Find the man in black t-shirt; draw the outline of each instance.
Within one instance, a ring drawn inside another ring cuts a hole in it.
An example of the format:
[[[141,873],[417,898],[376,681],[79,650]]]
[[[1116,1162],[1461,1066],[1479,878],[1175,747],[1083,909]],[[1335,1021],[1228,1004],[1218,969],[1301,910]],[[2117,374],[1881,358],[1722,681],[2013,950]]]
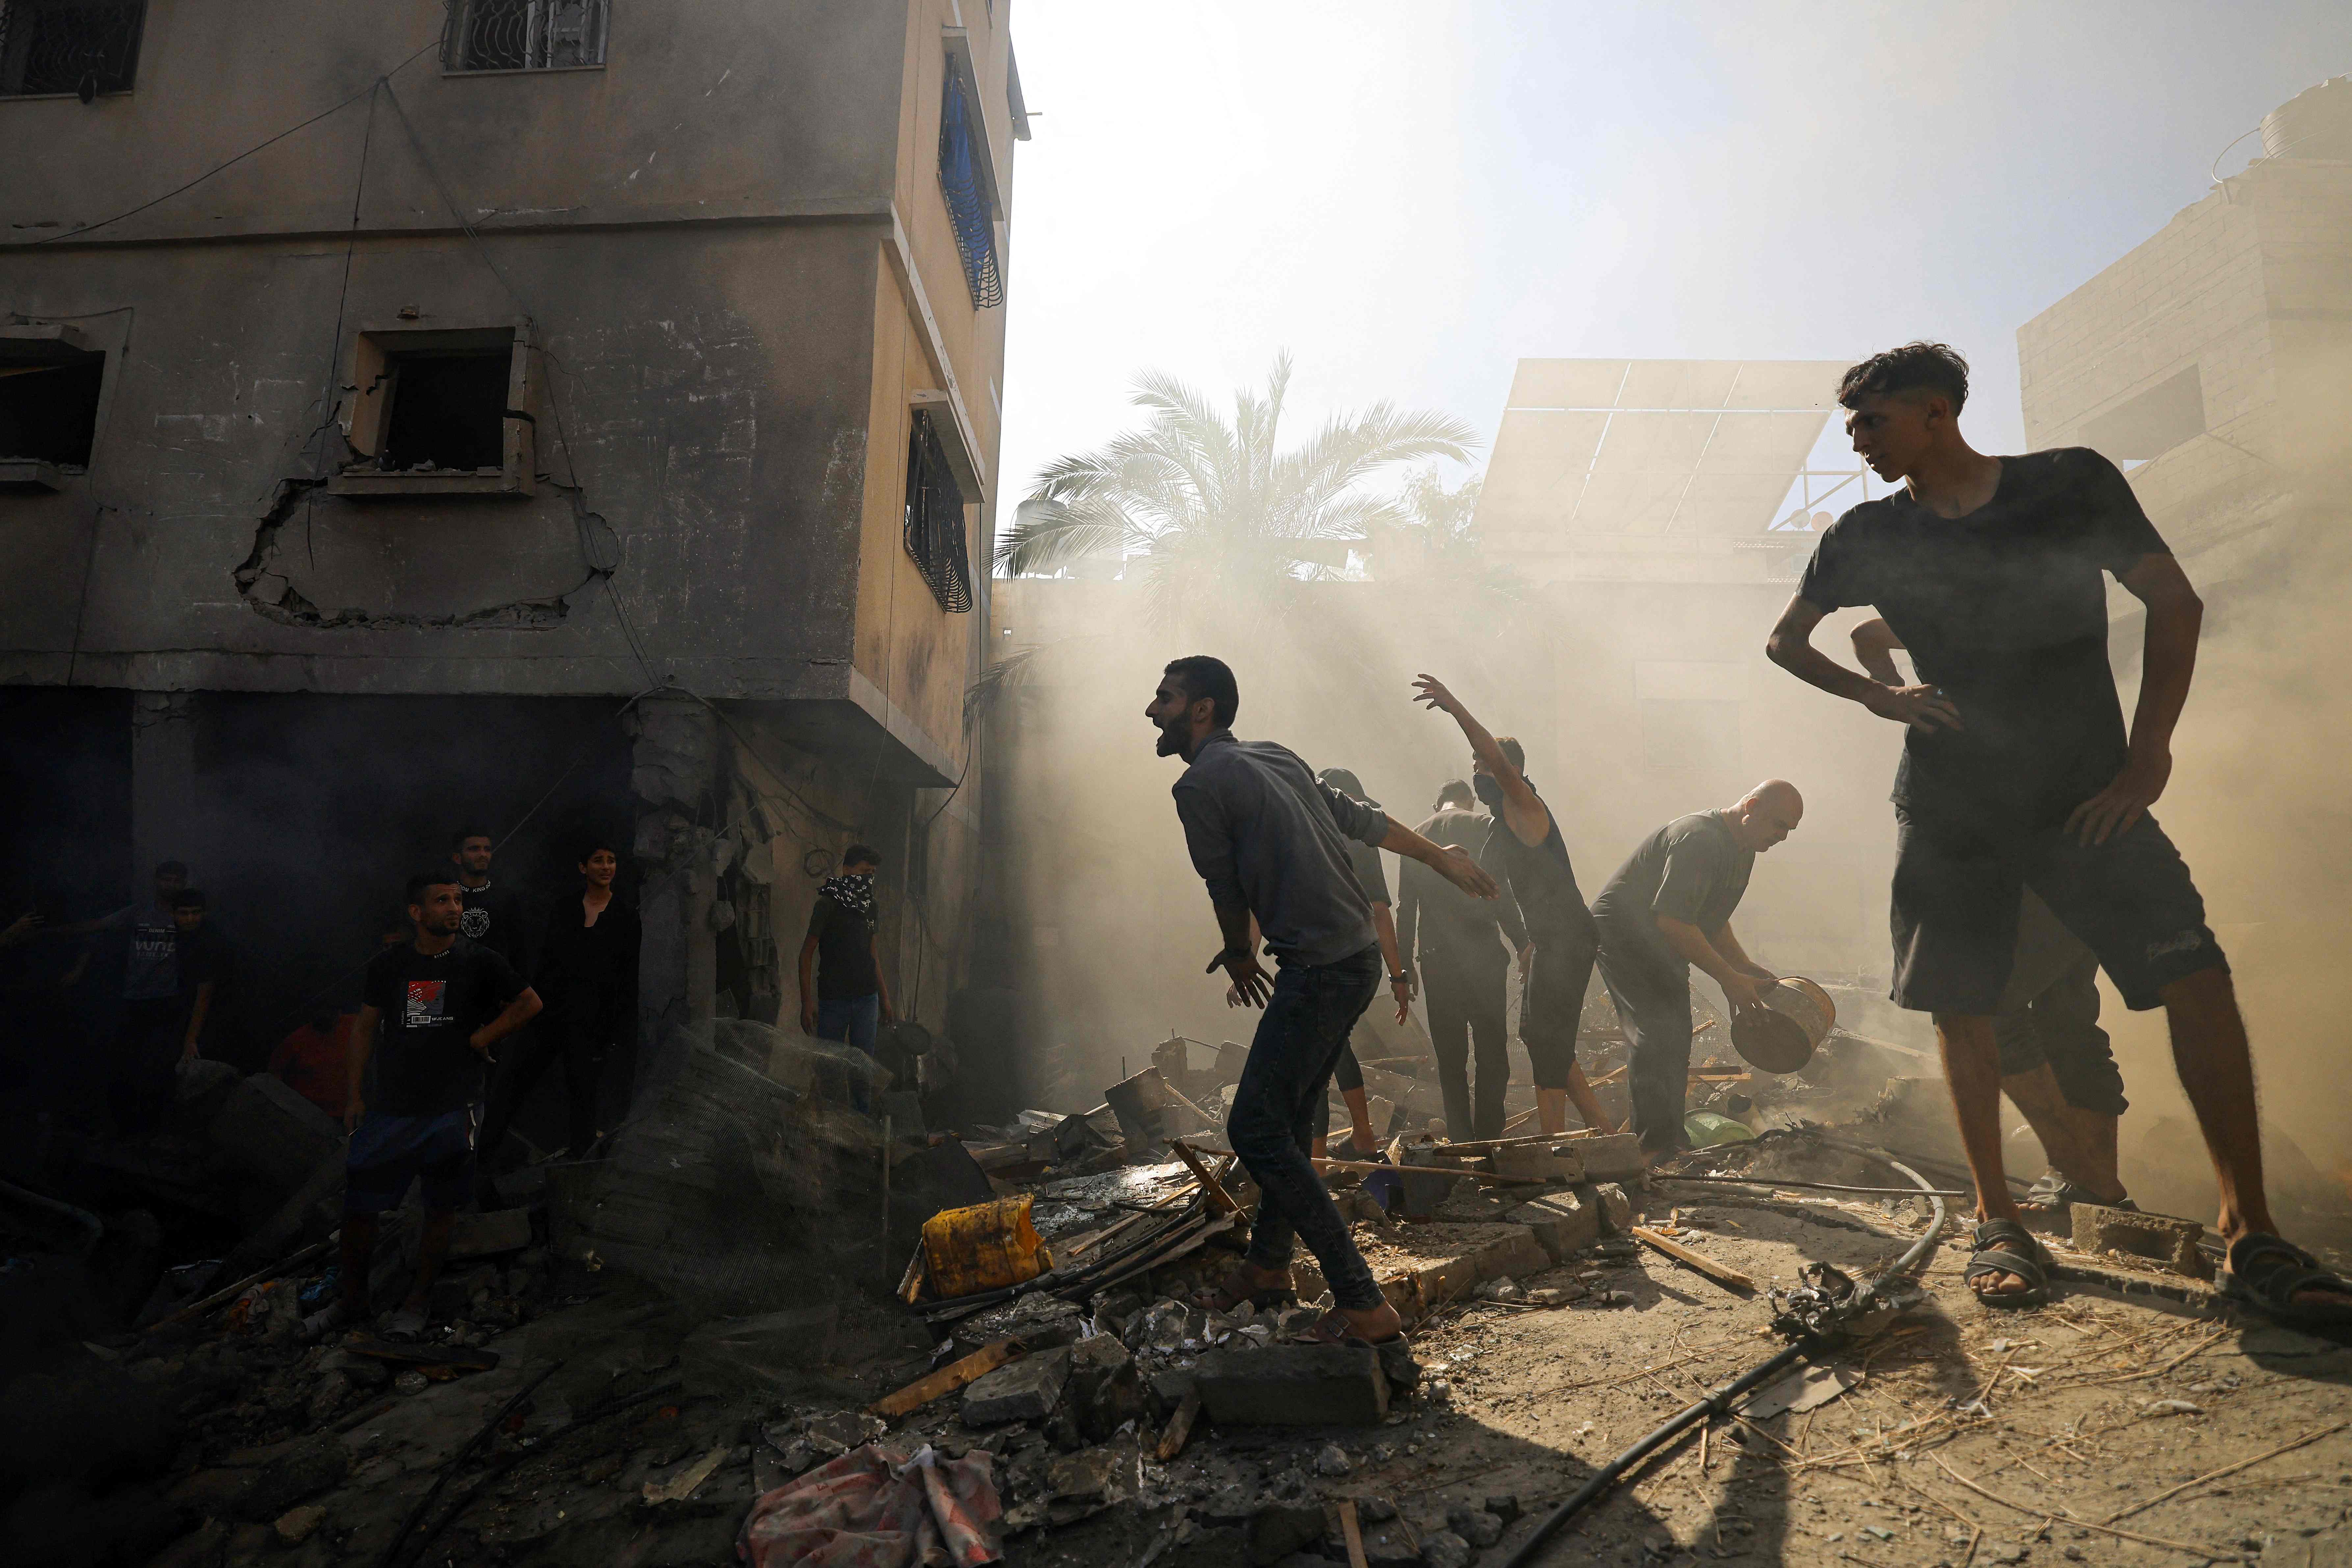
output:
[[[346,1322],[364,1329],[371,1315],[368,1278],[382,1214],[400,1205],[412,1182],[420,1182],[425,1214],[415,1284],[387,1331],[410,1336],[423,1331],[430,1289],[446,1256],[455,1215],[472,1195],[477,1115],[491,1047],[541,1011],[541,1000],[498,952],[461,938],[464,890],[450,873],[429,872],[410,878],[406,892],[413,938],[379,952],[366,966],[362,1008],[352,1029],[346,1125],[351,1131],[341,1268]],[[372,1057],[378,1058],[373,1106],[366,1100],[366,1073]]]
[[[821,883],[798,961],[802,1030],[814,1037],[845,1043],[870,1056],[876,1055],[878,1026],[896,1016],[875,949],[877,923],[873,882],[882,865],[879,852],[858,843],[845,851],[840,874]],[[866,1110],[866,1093],[862,1080],[852,1087],[853,1105]]]
[[[1592,910],[1600,933],[1599,968],[1628,1037],[1632,1126],[1650,1158],[1687,1147],[1684,1126],[1692,1034],[1689,971],[1695,965],[1717,981],[1734,1013],[1762,1006],[1761,993],[1779,978],[1748,956],[1728,924],[1748,885],[1755,857],[1782,841],[1801,821],[1804,803],[1792,784],[1765,780],[1730,807],[1682,816],[1655,831],[1637,847],[1597,897]]]
[[[2185,863],[2148,812],[2171,770],[2170,738],[2190,688],[2202,604],[2114,464],[2085,447],[1999,458],[1973,451],[1957,427],[1967,392],[1967,363],[1944,344],[1913,343],[1853,366],[1839,387],[1853,448],[1877,475],[1904,488],[1849,510],[1826,531],[1768,643],[1768,656],[1800,678],[1907,727],[1905,757],[1895,785],[1899,842],[1893,890],[1896,1003],[1932,1014],[1978,1197],[1979,1227],[1967,1278],[1987,1302],[2032,1306],[2045,1297],[2048,1257],[2023,1226],[2005,1181],[1999,1120],[2000,1068],[1993,1021],[2012,962],[2022,889],[2029,885],[2095,952],[2131,1008],[2166,1008],[2176,1062],[2219,1176],[2227,1292],[2284,1321],[2352,1323],[2352,1288],[2276,1235],[2264,1195],[2252,1062],[2229,972]],[[1873,605],[1913,656],[1919,684],[1892,688],[1830,659],[1809,640],[1830,611]],[[2142,682],[2127,732],[2106,657],[2105,574],[2147,605]]]
[[[513,885],[494,883],[491,873],[496,840],[478,826],[467,826],[452,835],[449,859],[456,868],[465,903],[459,934],[467,940],[499,952],[518,975],[531,974],[521,894]]]
[[[1494,1139],[1502,1133],[1508,1077],[1506,983],[1510,957],[1528,950],[1528,934],[1514,900],[1479,900],[1463,893],[1422,863],[1407,859],[1400,867],[1397,925],[1403,972],[1412,976],[1416,960],[1446,1114],[1447,1133],[1457,1141]],[[1414,829],[1433,842],[1479,852],[1497,827],[1494,818],[1477,813],[1470,782],[1454,779],[1441,789],[1434,814]],[[1475,1089],[1469,1069],[1475,1046]]]

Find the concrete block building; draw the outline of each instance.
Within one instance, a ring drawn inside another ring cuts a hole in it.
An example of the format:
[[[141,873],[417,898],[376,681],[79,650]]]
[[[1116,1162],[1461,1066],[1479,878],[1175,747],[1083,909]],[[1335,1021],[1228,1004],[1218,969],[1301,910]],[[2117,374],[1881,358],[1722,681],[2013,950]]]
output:
[[[543,897],[567,889],[583,836],[622,837],[646,928],[644,1041],[677,1023],[793,1005],[793,963],[816,882],[852,840],[883,849],[883,962],[904,1006],[937,1021],[958,981],[977,821],[962,698],[981,658],[994,510],[1013,144],[1028,133],[1003,0],[401,0],[370,8],[8,0],[0,18],[0,880],[74,913],[123,901],[158,858],[184,859],[243,953],[236,1016],[257,1051],[310,994],[349,985],[397,907],[402,879],[467,825],[502,838],[495,872]]]

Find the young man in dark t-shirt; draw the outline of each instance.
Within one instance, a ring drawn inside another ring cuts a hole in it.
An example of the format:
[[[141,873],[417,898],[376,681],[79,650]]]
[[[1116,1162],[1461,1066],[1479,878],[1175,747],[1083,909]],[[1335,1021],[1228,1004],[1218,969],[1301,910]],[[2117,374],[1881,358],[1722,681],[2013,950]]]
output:
[[[379,952],[366,967],[361,1011],[352,1029],[345,1124],[351,1131],[341,1267],[346,1321],[363,1329],[372,1312],[367,1281],[382,1215],[401,1204],[412,1182],[421,1182],[425,1215],[415,1285],[388,1328],[394,1335],[422,1332],[431,1287],[446,1257],[455,1214],[472,1197],[477,1115],[491,1047],[540,1012],[541,1001],[499,952],[461,938],[464,890],[450,873],[429,872],[410,878],[406,892],[413,938]],[[365,1099],[366,1071],[372,1058],[378,1058],[374,1104]]]
[[[1679,817],[1649,836],[1612,877],[1591,908],[1600,933],[1599,968],[1628,1037],[1632,1124],[1650,1159],[1687,1147],[1684,1127],[1692,1035],[1689,972],[1695,965],[1717,981],[1734,1013],[1762,1006],[1761,993],[1779,978],[1748,956],[1728,923],[1747,890],[1755,858],[1783,840],[1801,821],[1804,803],[1792,784],[1767,779],[1729,807]]]
[[[449,858],[466,902],[459,934],[468,941],[499,952],[520,976],[531,974],[521,893],[515,886],[495,882],[491,871],[496,844],[491,835],[478,826],[467,826],[452,835]]]
[[[1853,366],[1839,387],[1854,450],[1898,491],[1848,510],[1824,535],[1768,643],[1768,656],[1801,679],[1907,727],[1895,788],[1899,846],[1892,895],[1897,1005],[1932,1013],[1978,1198],[1979,1225],[1968,1279],[1988,1302],[2032,1306],[2045,1297],[2048,1258],[2023,1226],[2005,1182],[1999,1121],[2000,1068],[1993,1022],[2012,961],[2022,889],[2029,885],[2095,952],[2131,1008],[2166,1008],[2175,1061],[2220,1178],[2219,1230],[2230,1245],[2224,1290],[2282,1320],[2352,1323],[2352,1289],[2275,1234],[2264,1194],[2251,1057],[2229,972],[2185,863],[2148,811],[2169,778],[2171,735],[2189,689],[2202,611],[2198,596],[2113,463],[2080,447],[2001,458],[1973,451],[1957,426],[1967,392],[1967,363],[1944,344],[1913,343]],[[1830,659],[1809,640],[1827,613],[1873,605],[1912,655],[1920,683],[1893,688]],[[2107,659],[2105,574],[2147,605],[2142,687],[2127,731]]]
[[[879,1024],[894,1020],[895,1014],[875,950],[877,921],[874,899],[874,879],[880,868],[880,853],[861,843],[845,850],[840,873],[821,884],[799,957],[802,1030],[814,1037],[839,1041],[873,1055]]]

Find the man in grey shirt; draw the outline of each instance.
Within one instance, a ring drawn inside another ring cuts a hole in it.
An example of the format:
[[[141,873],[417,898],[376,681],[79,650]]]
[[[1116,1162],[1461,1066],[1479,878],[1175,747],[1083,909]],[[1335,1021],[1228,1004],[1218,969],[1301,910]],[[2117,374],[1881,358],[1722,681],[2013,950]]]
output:
[[[1402,1321],[1380,1290],[1309,1159],[1311,1141],[1323,1123],[1326,1089],[1349,1033],[1377,991],[1382,968],[1370,905],[1350,865],[1347,840],[1389,850],[1433,867],[1465,891],[1493,898],[1496,883],[1464,853],[1434,845],[1375,808],[1319,783],[1303,760],[1276,742],[1236,741],[1230,729],[1239,699],[1232,670],[1215,658],[1192,657],[1170,663],[1145,713],[1160,731],[1158,752],[1190,764],[1171,791],[1193,863],[1208,889],[1224,944],[1207,970],[1224,969],[1244,1002],[1265,1008],[1228,1111],[1227,1138],[1261,1192],[1249,1249],[1244,1260],[1200,1302],[1220,1311],[1247,1300],[1268,1305],[1289,1297],[1293,1237],[1303,1239],[1318,1259],[1336,1306],[1315,1328],[1318,1339],[1403,1348]],[[1281,965],[1277,979],[1258,965],[1252,920]]]
[[[1456,1140],[1496,1138],[1503,1126],[1508,1079],[1506,983],[1510,954],[1518,953],[1525,969],[1529,940],[1513,899],[1485,902],[1466,898],[1418,863],[1401,868],[1398,928],[1400,952],[1409,974],[1416,960],[1445,1110],[1447,1131]],[[1434,814],[1415,829],[1435,843],[1456,846],[1475,854],[1487,844],[1496,826],[1494,818],[1476,814],[1471,784],[1455,779],[1442,789]],[[1475,1096],[1468,1069],[1475,1040]]]
[[[1760,1006],[1760,992],[1779,978],[1747,956],[1727,923],[1748,887],[1755,856],[1782,840],[1802,819],[1802,798],[1787,781],[1768,779],[1730,807],[1676,818],[1646,838],[1605,886],[1591,911],[1601,931],[1600,968],[1628,1038],[1633,1127],[1651,1158],[1685,1147],[1684,1119],[1691,1041],[1689,970],[1695,964],[1717,981],[1734,1011]]]

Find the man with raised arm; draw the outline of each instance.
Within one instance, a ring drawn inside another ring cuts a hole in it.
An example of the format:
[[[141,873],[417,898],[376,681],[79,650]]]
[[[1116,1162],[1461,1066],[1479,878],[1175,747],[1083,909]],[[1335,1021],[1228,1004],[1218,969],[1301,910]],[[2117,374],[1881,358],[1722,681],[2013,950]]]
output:
[[[1189,764],[1171,790],[1194,867],[1206,884],[1224,944],[1207,969],[1223,969],[1244,1002],[1265,1009],[1228,1112],[1227,1137],[1261,1192],[1248,1254],[1201,1303],[1222,1311],[1245,1300],[1266,1305],[1289,1298],[1294,1236],[1315,1254],[1336,1305],[1315,1327],[1316,1339],[1383,1346],[1383,1364],[1410,1380],[1401,1319],[1379,1289],[1308,1156],[1313,1137],[1325,1125],[1327,1088],[1339,1056],[1381,982],[1382,964],[1370,906],[1349,859],[1349,839],[1433,867],[1465,891],[1492,898],[1496,883],[1465,855],[1433,844],[1376,809],[1321,783],[1297,755],[1273,742],[1239,742],[1231,731],[1239,697],[1232,670],[1219,659],[1199,655],[1169,663],[1145,713],[1159,731],[1157,752]],[[1252,921],[1281,967],[1271,978],[1259,963]]]
[[[1417,962],[1450,1136],[1456,1140],[1491,1140],[1501,1135],[1508,1079],[1506,984],[1509,957],[1528,951],[1528,941],[1514,900],[1478,900],[1466,897],[1417,861],[1401,867],[1397,926],[1400,954],[1409,973]],[[1498,826],[1492,817],[1476,813],[1475,795],[1467,779],[1455,779],[1442,787],[1433,814],[1415,829],[1434,843],[1460,847],[1475,857]],[[1475,1045],[1475,1088],[1469,1070]]]
[[[1675,818],[1648,837],[1608,882],[1591,908],[1601,932],[1599,966],[1628,1037],[1632,1124],[1649,1160],[1688,1147],[1684,1127],[1692,1037],[1689,973],[1695,966],[1716,981],[1734,1014],[1762,1006],[1762,994],[1779,977],[1748,957],[1728,924],[1747,889],[1756,856],[1780,843],[1803,817],[1803,801],[1793,784],[1775,779],[1762,782],[1731,806]]]
[[[1416,700],[1454,717],[1474,752],[1473,789],[1498,820],[1484,858],[1507,879],[1534,949],[1523,970],[1519,1035],[1529,1055],[1542,1133],[1566,1131],[1566,1108],[1571,1098],[1588,1128],[1614,1131],[1590,1088],[1575,1055],[1580,1016],[1599,947],[1599,931],[1581,896],[1558,823],[1524,773],[1524,749],[1513,737],[1496,738],[1434,676],[1418,676]]]
[[[1802,679],[1907,727],[1895,790],[1899,843],[1892,893],[1895,1003],[1933,1016],[1964,1148],[1977,1185],[1979,1222],[1967,1279],[1988,1303],[2029,1307],[2046,1299],[2048,1257],[2023,1225],[2005,1182],[1999,1121],[2000,1068],[1993,1023],[2012,962],[2022,889],[2030,886],[2093,951],[2132,1009],[2166,1009],[2175,1062],[2219,1177],[2226,1293],[2284,1322],[2352,1324],[2352,1288],[2276,1234],[2264,1195],[2253,1073],[2231,976],[2185,863],[2148,811],[2169,778],[2171,735],[2190,689],[2202,604],[2114,464],[2085,447],[2000,458],[1974,451],[1958,427],[1968,388],[1966,361],[1946,345],[1915,342],[1851,367],[1838,389],[1854,451],[1897,491],[1849,510],[1825,532],[1768,642],[1768,657]],[[1810,639],[1829,612],[1873,605],[1912,654],[1919,683],[1893,688],[1828,658]],[[2106,656],[2105,573],[2147,606],[2141,689],[2127,731]]]

